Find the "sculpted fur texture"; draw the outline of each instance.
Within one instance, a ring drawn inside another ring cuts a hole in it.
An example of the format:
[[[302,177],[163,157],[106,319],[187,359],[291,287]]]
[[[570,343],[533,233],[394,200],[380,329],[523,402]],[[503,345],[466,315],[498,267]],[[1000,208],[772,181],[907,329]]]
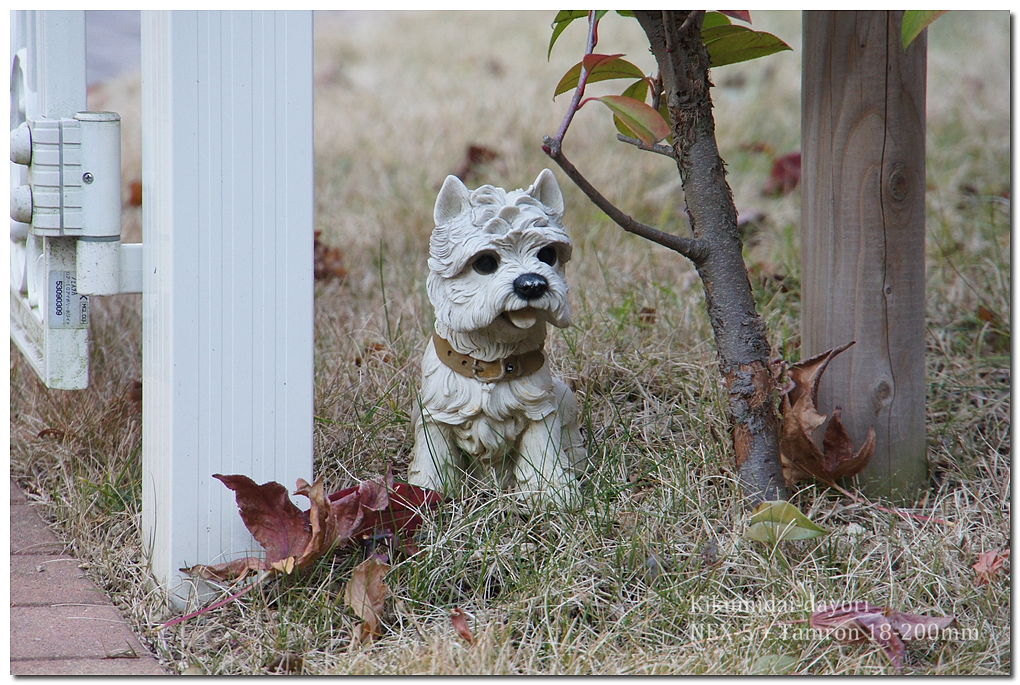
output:
[[[570,506],[576,503],[578,492],[577,472],[585,460],[576,401],[568,386],[551,375],[542,350],[548,323],[561,328],[570,325],[570,309],[564,268],[571,255],[570,237],[562,226],[563,198],[552,171],[543,170],[529,189],[510,191],[486,185],[470,192],[456,176],[447,177],[436,201],[428,264],[427,292],[435,312],[435,332],[423,356],[420,405],[415,412],[415,444],[408,479],[412,484],[448,492],[465,477],[478,477],[518,491],[522,497]]]

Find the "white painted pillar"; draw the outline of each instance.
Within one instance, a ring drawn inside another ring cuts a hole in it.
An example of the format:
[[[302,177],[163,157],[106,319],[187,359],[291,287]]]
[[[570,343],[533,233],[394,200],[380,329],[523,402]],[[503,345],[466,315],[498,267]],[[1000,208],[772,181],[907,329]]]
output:
[[[311,12],[144,11],[142,18],[143,214],[144,271],[143,322],[143,525],[155,575],[178,600],[189,595],[190,585],[177,569],[197,563],[218,563],[259,549],[240,521],[232,493],[211,475],[242,473],[259,482],[275,479],[291,489],[298,477],[312,478],[313,346],[313,73]]]

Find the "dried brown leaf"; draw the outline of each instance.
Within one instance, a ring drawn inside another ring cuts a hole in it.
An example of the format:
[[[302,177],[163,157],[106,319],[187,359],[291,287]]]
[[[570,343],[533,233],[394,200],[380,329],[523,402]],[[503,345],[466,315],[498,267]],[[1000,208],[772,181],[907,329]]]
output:
[[[997,577],[1010,555],[1010,549],[1003,550],[1005,551],[995,550],[980,553],[978,556],[978,561],[971,567],[975,570],[977,577],[975,584],[979,586],[993,582]]]
[[[782,423],[780,433],[780,456],[785,480],[790,486],[801,480],[812,478],[829,483],[857,473],[867,464],[875,450],[875,431],[870,429],[864,442],[856,451],[853,443],[841,420],[841,409],[837,407],[830,416],[820,413],[817,408],[818,386],[825,371],[833,358],[853,345],[853,341],[847,344],[819,354],[790,366],[787,372],[790,382],[782,397]],[[822,431],[821,445],[817,436]]]
[[[473,644],[474,640],[473,635],[467,623],[467,614],[460,607],[455,607],[451,612],[451,620],[454,627],[459,636],[469,644]]]
[[[354,569],[345,589],[344,601],[362,621],[359,633],[358,643],[364,643],[381,634],[381,619],[386,600],[391,592],[383,579],[391,567],[373,555],[360,564]]]
[[[955,621],[954,617],[936,617],[895,611],[889,608],[871,605],[866,602],[852,602],[842,604],[821,606],[810,616],[809,623],[813,628],[827,632],[839,641],[854,642],[866,639],[879,644],[896,668],[903,669],[905,652],[904,640],[937,638],[939,633]]]
[[[313,260],[314,280],[336,279],[341,280],[347,277],[347,271],[343,265],[344,259],[343,253],[339,248],[328,245],[320,241],[321,231],[315,231],[313,243]]]
[[[58,441],[62,441],[66,435],[64,430],[53,428],[47,428],[40,431],[37,435],[38,438],[43,439],[51,438]]]
[[[258,571],[267,570],[271,567],[266,561],[253,557],[246,557],[229,562],[216,565],[197,565],[179,570],[195,577],[221,582],[234,582],[246,576],[249,571]]]

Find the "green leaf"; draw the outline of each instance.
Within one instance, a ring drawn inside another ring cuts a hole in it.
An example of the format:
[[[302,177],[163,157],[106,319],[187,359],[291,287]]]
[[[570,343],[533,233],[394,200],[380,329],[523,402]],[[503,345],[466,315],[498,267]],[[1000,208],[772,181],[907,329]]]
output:
[[[629,78],[643,78],[644,74],[638,67],[626,60],[620,59],[621,55],[606,55],[592,54],[586,56],[583,61],[576,64],[567,71],[556,86],[554,97],[577,87],[583,63],[589,69],[588,83],[614,79]]]
[[[719,11],[710,11],[705,14],[702,25],[702,31],[717,26],[729,25],[732,23],[730,19]]]
[[[711,66],[717,67],[749,60],[786,50],[791,50],[790,46],[772,34],[734,25],[714,26],[702,32],[702,37],[709,53]]]
[[[796,666],[798,662],[795,657],[785,654],[765,654],[756,659],[750,667],[748,675],[781,675],[789,673]]]
[[[648,81],[643,78],[636,81],[623,91],[622,96],[627,97],[643,102],[646,100],[649,88]],[[620,119],[620,117],[614,114],[614,124],[619,132],[626,136],[633,138],[637,138],[636,134]]]
[[[947,12],[946,10],[908,10],[904,12],[902,21],[901,40],[905,51],[909,46],[924,29],[939,17]]]
[[[642,102],[630,97],[610,95],[592,99],[600,101],[605,105],[643,142],[650,145],[668,136],[671,132],[668,124],[655,109]]]
[[[829,533],[826,529],[820,527],[803,514],[797,507],[784,500],[764,502],[756,508],[745,535],[748,539],[771,544],[788,540],[802,540],[814,538]]]
[[[549,44],[547,52],[547,60],[550,59],[552,49],[559,36],[570,23],[579,18],[587,18],[589,10],[562,10],[557,12],[552,24],[553,32]],[[609,10],[596,11],[596,21],[600,20]]]

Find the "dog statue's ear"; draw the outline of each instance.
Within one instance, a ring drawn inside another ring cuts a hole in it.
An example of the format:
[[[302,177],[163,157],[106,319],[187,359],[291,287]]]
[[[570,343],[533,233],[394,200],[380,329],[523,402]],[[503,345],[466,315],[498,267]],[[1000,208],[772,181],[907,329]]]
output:
[[[438,195],[434,209],[434,220],[437,227],[449,222],[470,207],[470,192],[460,179],[452,175],[447,175]]]
[[[532,186],[527,189],[526,194],[536,199],[552,211],[554,215],[559,216],[563,214],[564,207],[562,194],[557,181],[553,173],[547,167],[538,176]]]

